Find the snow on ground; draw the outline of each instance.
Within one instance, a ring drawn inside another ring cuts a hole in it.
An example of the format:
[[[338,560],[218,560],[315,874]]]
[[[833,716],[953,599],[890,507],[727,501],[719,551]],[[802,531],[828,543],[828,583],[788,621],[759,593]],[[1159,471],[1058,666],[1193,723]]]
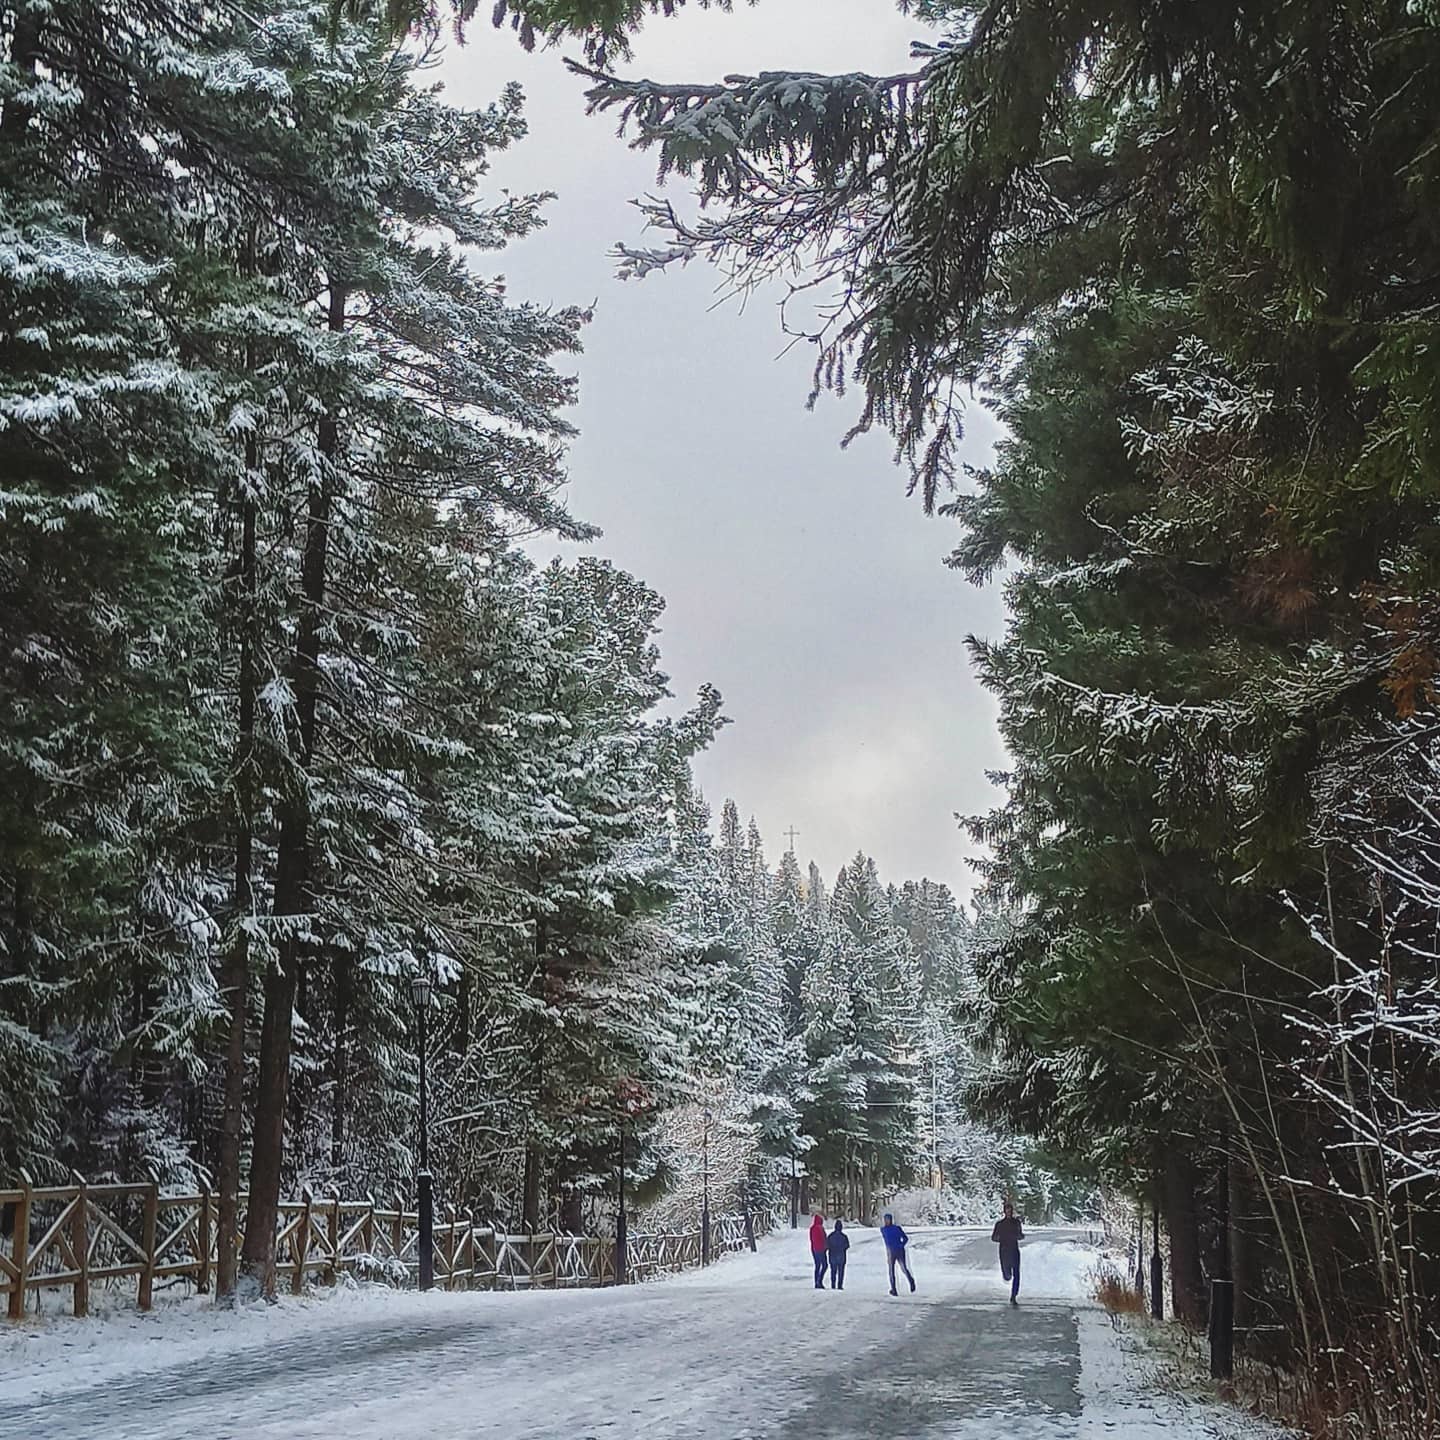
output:
[[[595,1291],[445,1295],[352,1290],[230,1314],[194,1300],[156,1313],[91,1322],[57,1321],[0,1332],[0,1433],[35,1440],[180,1440],[203,1434],[209,1440],[434,1440],[590,1440],[652,1437],[656,1440],[941,1440],[1263,1440],[1268,1432],[1226,1411],[1160,1392],[1142,1356],[1088,1300],[1097,1254],[1078,1233],[1040,1231],[1025,1245],[1022,1305],[1012,1310],[985,1230],[913,1231],[912,1261],[919,1292],[891,1298],[876,1232],[855,1230],[844,1292],[814,1292],[805,1230],[765,1237],[756,1253],[727,1256],[710,1269],[640,1286]]]
[[[1086,1440],[1104,1435],[1111,1440],[1163,1440],[1194,1435],[1219,1440],[1279,1440],[1275,1428],[1232,1408],[1200,1401],[1164,1388],[1158,1380],[1156,1363],[1140,1335],[1113,1321],[1104,1311],[1094,1308],[1076,1312],[1081,1359],[1082,1422],[1078,1434]]]

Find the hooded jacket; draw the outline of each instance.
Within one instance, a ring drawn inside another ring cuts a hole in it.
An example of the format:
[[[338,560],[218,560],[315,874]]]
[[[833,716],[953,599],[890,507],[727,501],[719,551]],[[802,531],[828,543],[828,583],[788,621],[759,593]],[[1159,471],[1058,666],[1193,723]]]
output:
[[[901,1226],[893,1222],[881,1226],[881,1235],[887,1250],[893,1253],[903,1253],[908,1242],[908,1236]]]
[[[810,1229],[810,1247],[813,1254],[822,1254],[827,1252],[827,1237],[822,1218],[816,1217],[812,1222]]]
[[[833,1263],[836,1259],[843,1260],[850,1243],[849,1237],[840,1228],[836,1228],[827,1236],[827,1245]]]

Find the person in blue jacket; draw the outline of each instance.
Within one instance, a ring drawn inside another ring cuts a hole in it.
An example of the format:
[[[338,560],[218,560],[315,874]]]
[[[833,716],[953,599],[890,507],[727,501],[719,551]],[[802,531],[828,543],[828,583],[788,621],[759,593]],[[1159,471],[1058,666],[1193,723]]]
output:
[[[843,1223],[838,1218],[834,1224],[834,1228],[827,1238],[827,1249],[831,1288],[839,1290],[844,1288],[844,1276],[848,1249],[850,1243],[849,1238],[843,1231]]]
[[[916,1283],[907,1263],[906,1252],[908,1237],[902,1227],[895,1223],[893,1215],[886,1211],[881,1229],[881,1235],[886,1248],[890,1286],[889,1293],[893,1296],[897,1294],[895,1273],[897,1264],[908,1280],[911,1293],[916,1291]]]

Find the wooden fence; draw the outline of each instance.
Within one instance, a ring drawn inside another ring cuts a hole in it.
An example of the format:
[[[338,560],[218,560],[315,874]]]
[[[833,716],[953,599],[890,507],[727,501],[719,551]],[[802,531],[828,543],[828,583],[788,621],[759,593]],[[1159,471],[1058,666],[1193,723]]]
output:
[[[211,1192],[165,1193],[157,1183],[88,1185],[79,1180],[72,1186],[0,1188],[0,1293],[10,1319],[23,1318],[27,1295],[70,1290],[73,1314],[87,1315],[93,1286],[127,1287],[133,1280],[139,1309],[151,1309],[157,1283],[182,1283],[203,1294],[210,1290],[216,1261],[216,1198]],[[281,1203],[277,1231],[277,1268],[280,1284],[299,1295],[308,1283],[333,1284],[344,1274],[396,1284],[414,1283],[418,1270],[418,1212],[307,1194],[298,1201]],[[433,1224],[435,1286],[448,1290],[595,1287],[615,1282],[615,1240],[608,1238],[548,1233],[509,1235],[448,1209]],[[633,1283],[700,1264],[701,1236],[698,1230],[672,1234],[632,1232],[627,1241],[627,1277]],[[711,1255],[747,1247],[754,1233],[769,1227],[769,1217],[719,1216],[712,1220]]]

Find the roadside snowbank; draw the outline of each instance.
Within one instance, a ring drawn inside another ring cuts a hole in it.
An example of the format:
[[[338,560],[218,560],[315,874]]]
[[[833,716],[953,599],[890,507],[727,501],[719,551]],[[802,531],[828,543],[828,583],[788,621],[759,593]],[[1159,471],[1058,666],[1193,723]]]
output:
[[[1197,1400],[1167,1388],[1154,1358],[1148,1353],[1143,1339],[1099,1309],[1076,1313],[1081,1360],[1081,1393],[1084,1406],[1077,1440],[1174,1440],[1178,1436],[1209,1440],[1286,1440],[1283,1431],[1228,1406]]]

